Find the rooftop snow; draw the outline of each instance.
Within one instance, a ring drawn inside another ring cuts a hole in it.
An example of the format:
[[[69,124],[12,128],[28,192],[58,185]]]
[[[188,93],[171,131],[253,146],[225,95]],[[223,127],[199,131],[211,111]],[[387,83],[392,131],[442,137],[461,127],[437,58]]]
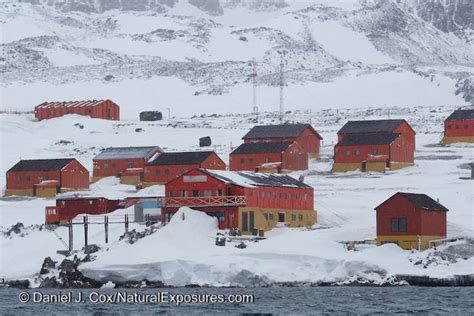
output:
[[[118,147],[108,148],[104,149],[101,153],[95,156],[93,160],[98,160],[119,159],[147,159],[155,150],[162,151],[160,147],[156,146],[147,146],[145,147]]]

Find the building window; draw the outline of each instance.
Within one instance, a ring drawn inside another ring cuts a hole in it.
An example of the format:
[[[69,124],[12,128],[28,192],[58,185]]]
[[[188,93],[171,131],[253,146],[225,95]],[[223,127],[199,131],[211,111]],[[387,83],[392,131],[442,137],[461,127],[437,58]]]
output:
[[[265,161],[267,163],[271,162],[273,160],[269,157],[267,157]]]
[[[192,196],[195,197],[199,197],[199,190],[193,190],[192,192]]]
[[[447,129],[452,129],[452,126],[450,125],[446,126],[449,128]]]
[[[116,164],[114,163],[111,164],[112,169],[115,169],[116,168]]]
[[[216,194],[218,195],[216,196],[222,196],[222,190],[220,189],[218,189]]]
[[[350,150],[346,150],[345,154],[347,155],[345,156],[350,156],[351,155],[351,151]]]
[[[170,191],[169,193],[169,197],[174,197],[175,195],[174,196],[174,191]]]
[[[160,176],[160,170],[156,170],[155,173],[157,176]]]
[[[296,221],[297,217],[296,218],[296,214],[291,214],[291,221]]]
[[[360,150],[358,149],[355,150],[355,155],[360,155]]]
[[[48,181],[49,179],[49,177],[48,176],[44,176],[43,179],[43,181]]]
[[[304,215],[300,214],[298,216],[299,221],[303,221],[303,216]]]
[[[93,205],[93,200],[88,200],[88,203],[90,207]]]
[[[391,231],[394,232],[406,232],[407,230],[407,222],[406,218],[392,218],[391,221]]]
[[[373,155],[378,155],[379,154],[378,149],[374,149],[373,151]]]
[[[464,125],[464,128],[467,129],[468,129],[468,125]]]
[[[204,196],[209,197],[211,196],[211,190],[204,190]]]
[[[249,163],[253,163],[253,158],[249,158],[248,161]]]
[[[245,159],[243,158],[241,158],[240,161],[241,164],[245,163]]]
[[[65,206],[65,201],[61,201],[61,208],[64,208]]]
[[[180,197],[187,197],[187,191],[183,190],[181,190],[180,193]]]
[[[134,168],[134,164],[131,162],[129,163],[128,164],[128,168]]]
[[[31,177],[30,176],[26,176],[26,181],[30,182],[31,181]]]
[[[103,166],[104,169],[108,169],[108,164],[106,163],[104,163]]]
[[[21,182],[22,179],[21,176],[17,176],[17,178],[16,178],[18,182]]]
[[[170,170],[168,169],[167,169],[164,171],[165,175],[169,175],[170,174]]]
[[[459,129],[460,127],[461,126],[457,124],[456,127],[456,129]]]

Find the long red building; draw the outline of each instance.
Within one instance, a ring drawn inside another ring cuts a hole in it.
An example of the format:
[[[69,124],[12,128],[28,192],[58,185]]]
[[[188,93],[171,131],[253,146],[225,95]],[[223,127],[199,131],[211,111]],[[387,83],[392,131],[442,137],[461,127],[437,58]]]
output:
[[[226,169],[226,164],[214,151],[201,151],[199,152],[168,152],[159,154],[152,160],[146,163],[144,168],[143,185],[144,187],[157,184],[164,184],[181,175],[189,170],[197,168],[224,170]]]
[[[319,156],[320,152],[320,146],[322,138],[318,132],[309,124],[283,124],[279,125],[266,125],[254,126],[247,134],[243,136],[244,143],[253,143],[276,142],[297,142],[301,147],[303,151],[313,158]]]
[[[364,172],[367,171],[376,171],[383,172],[387,169],[394,170],[413,165],[414,163],[415,139],[415,132],[405,120],[399,119],[392,120],[383,120],[349,121],[338,131],[338,142],[334,148],[334,157],[333,172],[342,172],[359,170]]]
[[[375,208],[377,215],[377,245],[389,243],[394,243],[405,249],[425,249],[429,247],[429,241],[447,238],[447,215],[448,209],[425,194],[406,193],[398,192]]]
[[[120,120],[120,109],[118,105],[112,101],[107,99],[108,100],[96,100],[74,101],[50,102],[45,102],[40,104],[35,107],[35,117],[39,120],[49,119],[63,116],[69,114],[75,114],[89,116],[92,118],[96,118],[110,120]]]
[[[5,195],[9,196],[13,195],[24,196],[50,197],[62,192],[89,189],[89,172],[80,162],[72,158],[64,159],[46,159],[24,160],[20,161],[7,171],[6,176],[6,188]]]
[[[308,169],[308,158],[307,154],[297,142],[287,141],[283,142],[278,142],[246,143],[242,144],[231,152],[229,156],[229,168],[233,171],[254,171],[280,173],[285,171],[304,170]]]
[[[446,144],[462,142],[467,143],[474,143],[474,109],[460,109],[453,112],[444,122],[444,136],[442,142]]]
[[[268,230],[280,223],[293,227],[304,227],[313,225],[317,218],[314,208],[314,191],[312,187],[287,175],[254,173],[248,172],[236,172],[217,170],[193,169],[166,184],[165,189],[168,205],[179,205],[188,206],[218,218],[220,229],[237,227],[244,233],[251,233],[254,228]],[[162,210],[162,220],[167,223],[173,214],[177,211],[178,207],[167,207]]]
[[[163,151],[159,146],[146,146],[144,147],[120,147],[106,148],[99,154],[93,158],[93,176],[92,181],[94,182],[104,177],[115,176],[121,177],[121,182],[135,185],[142,181],[143,181],[143,171],[145,164]]]

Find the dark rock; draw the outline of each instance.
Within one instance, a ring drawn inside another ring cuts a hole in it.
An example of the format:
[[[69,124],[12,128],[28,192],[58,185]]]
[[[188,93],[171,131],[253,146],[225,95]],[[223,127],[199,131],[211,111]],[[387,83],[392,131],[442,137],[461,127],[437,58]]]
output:
[[[397,275],[396,277],[397,281],[404,281],[413,286],[470,286],[474,286],[474,273],[469,275],[455,275],[451,278],[434,278],[424,275]]]
[[[87,246],[83,248],[84,253],[86,254],[90,254],[95,253],[100,250],[100,247],[95,244],[91,244],[87,245]]]
[[[76,263],[68,259],[64,259],[61,263],[59,267],[60,270],[65,273],[70,273],[74,271],[76,271],[77,266]]]
[[[211,146],[212,145],[212,141],[210,137],[211,136],[207,136],[205,137],[201,137],[199,140],[199,145],[200,147],[204,147]]]
[[[241,244],[235,245],[236,248],[243,249],[247,248],[247,245],[243,242],[239,243]]]
[[[137,128],[136,127],[135,132],[142,132],[145,130],[141,128]]]
[[[163,118],[163,116],[161,112],[159,111],[142,111],[144,112],[140,112],[140,121],[155,121],[162,120]]]
[[[40,271],[40,275],[49,273],[51,269],[55,269],[56,264],[57,263],[50,258],[51,257],[47,257],[45,258]]]
[[[84,125],[80,123],[77,123],[73,125],[81,129],[84,129]]]
[[[60,287],[60,285],[56,279],[56,277],[47,277],[40,283],[39,287],[42,288],[56,288]]]
[[[24,227],[23,223],[19,222],[18,223],[12,226],[11,227],[6,233],[7,236],[11,236],[12,233],[19,234],[20,234]]]
[[[235,227],[231,227],[233,228],[230,228],[229,232],[229,236],[241,236],[241,230],[240,232],[239,228]]]
[[[110,81],[115,78],[114,77],[113,75],[106,75],[104,78],[105,81]]]
[[[6,282],[7,286],[10,287],[24,289],[29,288],[30,283],[29,280],[11,280]]]
[[[150,281],[146,279],[145,279],[141,281],[136,281],[132,280],[124,282],[114,282],[115,284],[115,288],[160,288],[165,287],[164,283],[160,281]]]
[[[216,237],[215,244],[217,246],[225,246],[226,244],[226,238],[224,237]]]
[[[197,284],[186,284],[185,287],[188,288],[200,288],[201,286]]]
[[[247,42],[248,41],[246,37],[244,36],[240,36],[239,39],[240,41],[244,41]]]

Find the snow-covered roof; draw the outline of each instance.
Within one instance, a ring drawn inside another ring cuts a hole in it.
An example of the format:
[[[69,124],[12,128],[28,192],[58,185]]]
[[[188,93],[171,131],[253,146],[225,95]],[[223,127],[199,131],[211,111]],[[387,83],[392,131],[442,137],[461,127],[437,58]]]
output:
[[[233,184],[244,187],[255,187],[262,186],[281,187],[304,188],[312,188],[312,187],[288,175],[265,173],[258,173],[242,171],[237,172],[233,171],[218,170],[200,169],[201,170],[209,175],[214,177],[224,182]]]
[[[98,160],[119,159],[148,159],[149,155],[150,155],[156,151],[162,152],[161,148],[157,146],[148,146],[144,147],[118,147],[108,148],[104,149],[101,153],[95,156],[93,160]]]

